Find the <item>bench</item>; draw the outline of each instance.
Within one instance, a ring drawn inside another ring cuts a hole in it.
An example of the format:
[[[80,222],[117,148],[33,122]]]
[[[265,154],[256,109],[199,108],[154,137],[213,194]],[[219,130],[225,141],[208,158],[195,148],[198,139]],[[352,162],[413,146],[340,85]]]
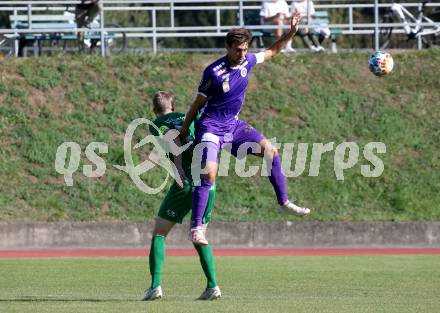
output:
[[[43,46],[42,41],[59,41],[78,40],[78,32],[74,14],[70,12],[64,12],[64,15],[50,15],[46,14],[36,15],[9,15],[11,28],[16,33],[9,39],[18,40],[19,42],[19,47],[15,54],[21,56],[26,56],[27,52],[27,44],[32,43],[34,47],[34,56],[42,55]],[[99,32],[100,24],[93,22],[90,29],[96,29],[95,32],[86,33],[83,39],[92,40],[100,40],[101,36]],[[38,30],[42,30],[47,29],[59,30],[59,32],[38,32]],[[29,33],[19,32],[24,29],[31,29],[36,32]],[[105,34],[103,38],[108,39],[113,38],[113,34]]]
[[[330,24],[329,20],[328,11],[316,11],[314,15],[311,18],[310,26],[313,28],[320,27],[326,27]],[[264,48],[264,37],[274,37],[274,31],[256,30],[251,30],[252,36],[252,42],[257,39],[257,48]],[[260,21],[261,22],[259,13],[253,12],[245,12],[243,18],[244,16],[244,24],[252,26],[257,25],[261,25]],[[336,36],[342,34],[342,30],[333,28],[331,28],[330,31],[331,32],[330,37],[332,42],[331,47],[332,52],[337,52]]]

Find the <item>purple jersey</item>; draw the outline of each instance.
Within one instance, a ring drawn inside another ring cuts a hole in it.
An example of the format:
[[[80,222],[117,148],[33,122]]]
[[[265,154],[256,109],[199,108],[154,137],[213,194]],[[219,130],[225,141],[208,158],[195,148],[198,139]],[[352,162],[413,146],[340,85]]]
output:
[[[208,132],[219,135],[232,131],[237,121],[237,116],[240,111],[245,99],[245,93],[249,79],[249,74],[252,68],[257,62],[255,54],[248,53],[242,64],[234,67],[231,66],[227,56],[224,56],[207,67],[203,73],[203,77],[198,89],[199,93],[207,97],[207,101],[203,109],[203,114],[199,122],[199,126],[202,132]]]

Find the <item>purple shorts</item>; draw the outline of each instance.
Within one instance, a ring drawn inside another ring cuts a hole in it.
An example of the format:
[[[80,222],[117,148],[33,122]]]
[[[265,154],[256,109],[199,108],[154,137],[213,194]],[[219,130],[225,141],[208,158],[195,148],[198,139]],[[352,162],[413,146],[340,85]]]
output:
[[[261,152],[259,144],[265,137],[249,124],[246,122],[238,119],[234,127],[232,127],[232,132],[219,135],[211,133],[203,129],[203,127],[197,127],[196,134],[196,143],[200,148],[196,149],[194,153],[200,152],[200,149],[203,149],[201,162],[212,161],[218,163],[218,154],[223,148],[228,150],[232,155],[238,158],[242,158],[247,155]]]

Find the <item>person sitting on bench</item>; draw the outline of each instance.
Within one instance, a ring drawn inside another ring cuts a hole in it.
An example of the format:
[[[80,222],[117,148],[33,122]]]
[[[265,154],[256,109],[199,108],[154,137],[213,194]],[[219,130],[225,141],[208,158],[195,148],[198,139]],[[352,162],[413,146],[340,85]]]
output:
[[[284,0],[274,0],[270,1],[266,1],[262,3],[262,6],[260,11],[261,25],[276,25],[279,27],[275,31],[275,38],[277,39],[281,38],[283,32],[282,27],[284,25],[289,25],[289,20],[290,14],[287,2]],[[290,41],[286,46],[285,51],[295,52],[291,47]]]
[[[98,2],[101,0],[81,0],[81,3],[75,6],[75,21],[78,28],[88,27],[99,14],[101,10],[101,4]],[[84,37],[84,32],[80,32],[78,35],[78,43],[81,51],[85,48]],[[90,49],[93,49],[96,44],[92,41]]]
[[[314,24],[312,29],[306,26],[299,29],[299,34],[305,46],[311,50],[317,52],[324,51],[325,49],[321,44],[325,39],[330,37],[330,30],[327,25]],[[304,25],[308,25],[308,16],[312,17],[316,13],[313,2],[312,0],[294,0],[292,3],[292,11],[298,11],[301,15],[301,23]],[[317,34],[318,38],[315,38]]]

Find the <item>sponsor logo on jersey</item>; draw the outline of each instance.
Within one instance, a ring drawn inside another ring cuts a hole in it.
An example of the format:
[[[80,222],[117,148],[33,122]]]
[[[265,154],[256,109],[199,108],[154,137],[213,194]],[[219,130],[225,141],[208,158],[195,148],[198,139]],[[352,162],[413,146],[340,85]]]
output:
[[[229,91],[230,89],[229,81],[229,77],[228,75],[222,83],[222,86],[223,90],[225,93]]]
[[[227,73],[221,77],[222,81],[222,86],[223,92],[227,93],[230,89],[229,78],[230,80],[230,73]]]

